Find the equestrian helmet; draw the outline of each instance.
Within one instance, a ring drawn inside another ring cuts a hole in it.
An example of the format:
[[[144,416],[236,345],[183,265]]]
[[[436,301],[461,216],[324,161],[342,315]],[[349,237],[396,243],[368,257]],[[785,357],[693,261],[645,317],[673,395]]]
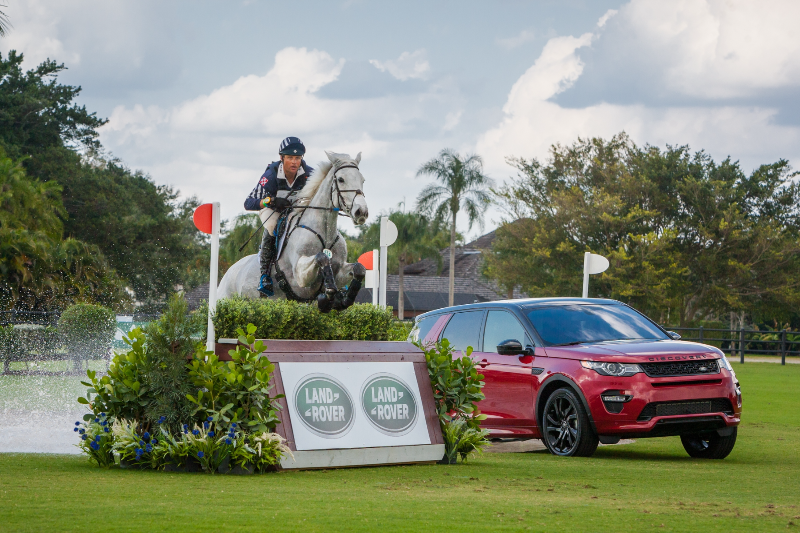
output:
[[[299,138],[290,136],[286,138],[281,142],[280,146],[279,155],[295,155],[303,156],[305,153],[305,146]]]

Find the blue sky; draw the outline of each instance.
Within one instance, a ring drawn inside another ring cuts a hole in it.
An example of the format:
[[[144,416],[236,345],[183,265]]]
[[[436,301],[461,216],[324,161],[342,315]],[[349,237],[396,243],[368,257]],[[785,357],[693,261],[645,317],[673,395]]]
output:
[[[793,26],[800,16],[797,2],[677,1],[636,0],[629,2],[468,2],[205,2],[6,0],[13,29],[0,43],[3,53],[12,48],[25,52],[29,68],[48,56],[68,66],[61,81],[83,86],[80,101],[111,121],[101,130],[104,147],[127,164],[204,201],[221,201],[224,218],[240,213],[244,199],[286,135],[297,135],[307,143],[311,165],[323,157],[323,150],[362,152],[365,190],[373,215],[405,199],[410,209],[425,180],[413,177],[418,167],[444,147],[481,154],[489,174],[499,183],[514,177],[506,156],[546,158],[552,143],[571,143],[579,136],[610,136],[624,129],[638,143],[689,145],[721,159],[729,155],[747,169],[783,158],[795,163],[800,155],[800,106],[796,105],[800,75],[800,37]],[[494,228],[503,214],[494,209],[487,216],[486,229]]]

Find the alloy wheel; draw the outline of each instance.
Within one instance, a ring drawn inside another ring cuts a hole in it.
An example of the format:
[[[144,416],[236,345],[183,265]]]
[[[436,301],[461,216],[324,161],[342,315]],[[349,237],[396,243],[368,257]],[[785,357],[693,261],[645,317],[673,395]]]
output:
[[[577,407],[570,398],[566,396],[562,396],[554,399],[549,403],[545,414],[546,426],[546,437],[552,451],[557,454],[562,455],[569,455],[573,452],[577,445],[580,431],[578,413]]]

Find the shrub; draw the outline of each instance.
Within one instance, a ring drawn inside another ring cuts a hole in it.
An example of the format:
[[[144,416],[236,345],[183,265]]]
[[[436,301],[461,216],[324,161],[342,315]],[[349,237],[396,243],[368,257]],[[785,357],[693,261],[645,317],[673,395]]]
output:
[[[251,299],[240,297],[221,299],[217,304],[216,312],[213,318],[216,338],[237,338],[236,330],[246,324],[254,324],[256,328],[255,337],[265,339],[332,340],[405,340],[402,331],[398,330],[389,308],[382,308],[368,304],[356,304],[343,311],[332,311],[326,314],[320,312],[315,304],[305,304],[288,300]]]
[[[80,435],[80,440],[77,446],[92,461],[103,467],[109,467],[114,464],[114,458],[112,452],[112,447],[114,441],[110,423],[105,413],[100,413],[100,415],[94,418],[84,422],[75,422],[74,431]]]
[[[8,362],[17,361],[31,361],[45,355],[50,356],[60,348],[60,341],[61,337],[57,329],[51,326],[24,324],[22,325],[11,325],[4,327],[0,326],[0,360],[4,362],[7,371]]]
[[[114,313],[109,309],[101,306],[90,304],[76,304],[67,308],[59,318],[58,327],[72,358],[76,360],[99,359],[106,357],[110,352],[116,327],[116,319]]]
[[[470,357],[473,348],[468,346],[465,357],[453,358],[454,350],[446,338],[434,344],[426,345],[415,343],[425,354],[429,374],[435,402],[445,442],[445,457],[447,462],[454,462],[459,455],[464,461],[471,452],[479,452],[489,443],[486,439],[488,432],[480,428],[480,421],[485,420],[487,416],[480,413],[476,404],[485,398],[481,390],[484,386],[483,375],[478,373],[474,362]]]
[[[237,332],[239,341],[243,344],[229,351],[232,360],[227,362],[219,361],[217,356],[212,353],[199,352],[189,366],[189,376],[197,391],[196,396],[188,395],[188,399],[197,406],[192,414],[199,414],[207,417],[207,422],[213,422],[227,429],[233,423],[241,423],[247,430],[263,432],[274,429],[278,422],[276,399],[283,396],[269,397],[269,379],[275,367],[266,357],[260,357],[267,347],[260,341],[256,341],[254,335],[256,327],[249,323],[246,334],[240,327]]]
[[[145,340],[145,371],[149,397],[145,412],[148,427],[153,427],[157,420],[164,418],[162,422],[175,432],[181,424],[191,420],[193,406],[186,396],[195,393],[196,389],[187,373],[186,363],[198,350],[202,351],[203,346],[199,339],[199,334],[206,326],[201,317],[189,313],[187,303],[182,294],[175,294],[169,301],[162,315],[156,320],[145,325],[142,330]]]

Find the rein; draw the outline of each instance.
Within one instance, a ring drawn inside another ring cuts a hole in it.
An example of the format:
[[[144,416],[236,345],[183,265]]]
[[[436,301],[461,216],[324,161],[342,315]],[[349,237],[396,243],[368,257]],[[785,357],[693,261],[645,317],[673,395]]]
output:
[[[340,234],[336,231],[336,236],[328,247],[324,239],[316,230],[300,223],[306,209],[313,209],[334,212],[341,216],[350,216],[357,195],[365,196],[361,189],[339,189],[336,173],[340,170],[346,168],[354,168],[359,171],[358,166],[350,162],[335,168],[333,174],[330,194],[331,204],[337,204],[339,207],[301,206],[292,206],[291,210],[303,210],[296,218],[289,214],[287,223],[288,231],[284,242],[288,243],[291,236],[298,227],[304,229],[315,235],[320,242],[323,252],[327,250],[331,251],[340,238]],[[322,293],[324,281],[320,281],[320,285],[311,298],[304,298],[297,295],[292,289],[279,265],[279,257],[274,262],[278,284],[288,299],[303,302],[315,301],[318,295]],[[347,205],[342,193],[355,193],[349,207],[344,213],[342,207]],[[336,194],[336,200],[334,203],[334,190]]]

